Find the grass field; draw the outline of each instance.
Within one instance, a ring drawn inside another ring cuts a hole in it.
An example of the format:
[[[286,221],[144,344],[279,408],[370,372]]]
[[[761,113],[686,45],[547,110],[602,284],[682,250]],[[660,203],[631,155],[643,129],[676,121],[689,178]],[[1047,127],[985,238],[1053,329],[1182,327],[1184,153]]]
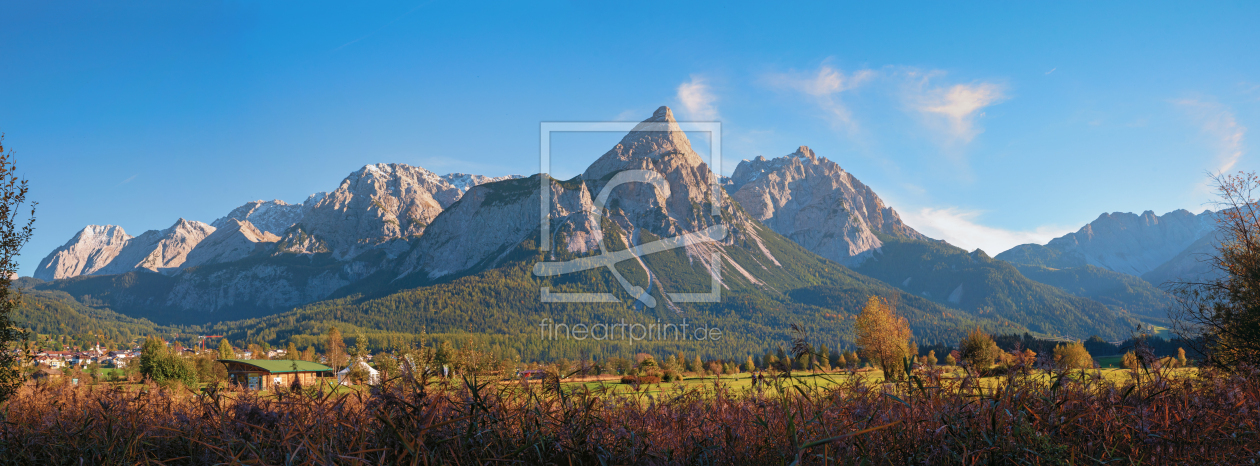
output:
[[[27,387],[1,408],[0,464],[684,464],[1231,464],[1260,454],[1260,420],[1246,413],[1260,412],[1260,372],[1212,374],[1192,368],[1143,373],[1139,382],[1129,370],[1110,369],[971,378],[956,370],[920,372],[915,383],[885,383],[878,370],[858,374],[798,372],[754,389],[749,374],[690,378],[674,383],[635,387],[606,379],[525,383],[487,378],[430,379],[426,385],[396,379],[381,387],[344,387],[273,393],[232,390],[200,392],[177,386],[102,383],[76,387],[58,383]]]

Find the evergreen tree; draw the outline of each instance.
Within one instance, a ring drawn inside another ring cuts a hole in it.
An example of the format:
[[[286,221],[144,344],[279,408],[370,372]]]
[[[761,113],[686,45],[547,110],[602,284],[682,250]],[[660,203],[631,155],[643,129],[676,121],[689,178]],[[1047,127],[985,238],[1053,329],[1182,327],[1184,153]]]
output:
[[[841,368],[845,367],[844,360],[842,353],[835,349],[832,349],[828,355],[829,362],[832,367],[837,368]]]

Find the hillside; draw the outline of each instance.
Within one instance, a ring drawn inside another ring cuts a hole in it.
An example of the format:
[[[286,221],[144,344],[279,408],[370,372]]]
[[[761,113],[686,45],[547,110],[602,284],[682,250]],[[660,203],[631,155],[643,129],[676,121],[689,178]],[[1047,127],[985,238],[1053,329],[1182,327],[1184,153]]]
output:
[[[1126,310],[1134,314],[1163,320],[1173,299],[1167,293],[1148,282],[1140,278],[1088,265],[1073,268],[1059,269],[1027,265],[1015,265],[1022,275],[1032,280],[1059,288],[1073,295],[1088,298],[1113,308]]]
[[[15,326],[38,334],[64,336],[67,344],[85,347],[90,344],[115,342],[124,344],[149,335],[172,333],[172,329],[157,325],[148,320],[129,317],[107,309],[88,306],[81,303],[68,294],[58,291],[40,291],[32,288],[40,282],[36,279],[24,278],[14,282],[13,286],[22,291],[23,306],[19,307],[12,317]]]
[[[1211,241],[1203,239],[1211,237],[1216,227],[1215,214],[1210,211],[1194,214],[1184,210],[1176,210],[1159,216],[1150,211],[1139,214],[1118,212],[1101,214],[1098,218],[1077,231],[1052,240],[1045,245],[1031,244],[1020,245],[998,254],[997,258],[1014,264],[1033,265],[1059,269],[1075,268],[1090,265],[1116,272],[1137,276],[1142,276],[1159,268],[1188,250],[1199,250],[1212,245]],[[1165,273],[1155,278],[1155,285],[1169,274]],[[1190,261],[1183,261],[1181,268],[1190,269]]]
[[[1008,319],[1037,333],[1083,339],[1093,335],[1109,339],[1121,339],[1137,324],[1132,318],[1095,301],[1071,295],[1058,288],[1033,281],[1025,277],[1011,264],[990,258],[982,251],[968,252],[945,243],[899,239],[885,236],[882,249],[854,271],[882,280],[912,294],[973,313],[977,316]]]

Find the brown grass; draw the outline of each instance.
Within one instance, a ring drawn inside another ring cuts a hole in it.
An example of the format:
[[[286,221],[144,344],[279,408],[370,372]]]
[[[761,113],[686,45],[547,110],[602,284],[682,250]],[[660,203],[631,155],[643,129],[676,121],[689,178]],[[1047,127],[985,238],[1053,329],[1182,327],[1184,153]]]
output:
[[[1259,449],[1260,373],[1209,374],[1179,379],[1158,371],[1118,383],[1084,371],[1029,377],[1013,374],[992,387],[970,378],[944,379],[930,371],[898,384],[878,384],[855,378],[822,387],[784,378],[752,390],[733,390],[722,386],[678,388],[662,393],[615,395],[587,388],[559,389],[558,383],[506,385],[487,380],[464,380],[427,384],[393,382],[382,388],[333,395],[313,392],[262,397],[246,392],[195,393],[149,386],[140,391],[59,386],[27,388],[3,408],[0,429],[0,463],[29,464],[403,464],[792,464],[1151,464],[1241,464],[1256,460]]]

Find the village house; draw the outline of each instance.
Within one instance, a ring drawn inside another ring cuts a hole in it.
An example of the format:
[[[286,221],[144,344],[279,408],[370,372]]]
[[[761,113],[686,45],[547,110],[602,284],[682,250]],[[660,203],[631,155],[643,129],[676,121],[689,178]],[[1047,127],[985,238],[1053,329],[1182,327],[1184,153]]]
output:
[[[293,385],[295,381],[302,386],[311,386],[317,383],[320,377],[333,377],[333,368],[324,365],[306,361],[284,360],[219,359],[227,368],[230,383],[242,386],[251,390],[269,390],[278,387],[288,388]]]
[[[54,368],[58,369],[64,367],[65,367],[65,362],[60,358],[49,356],[37,356],[35,359],[35,364],[37,365],[46,366],[50,368]]]

